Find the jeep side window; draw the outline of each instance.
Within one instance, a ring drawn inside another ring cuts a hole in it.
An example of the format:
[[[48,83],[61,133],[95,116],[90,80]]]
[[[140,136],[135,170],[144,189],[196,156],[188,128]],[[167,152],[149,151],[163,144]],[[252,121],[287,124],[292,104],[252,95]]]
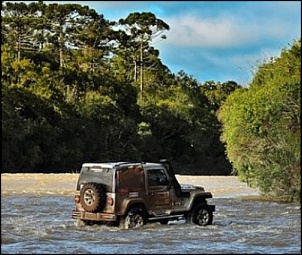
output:
[[[169,182],[167,177],[164,171],[165,170],[159,169],[150,169],[152,170],[148,170],[148,185],[151,186],[166,186]]]

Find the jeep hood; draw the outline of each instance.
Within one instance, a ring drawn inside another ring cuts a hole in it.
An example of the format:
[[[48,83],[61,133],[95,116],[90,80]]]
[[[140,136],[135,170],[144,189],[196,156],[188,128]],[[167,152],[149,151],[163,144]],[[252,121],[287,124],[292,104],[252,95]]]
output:
[[[190,184],[180,184],[181,188],[182,191],[184,192],[188,192],[196,190],[205,191],[205,189],[201,186],[194,185]]]

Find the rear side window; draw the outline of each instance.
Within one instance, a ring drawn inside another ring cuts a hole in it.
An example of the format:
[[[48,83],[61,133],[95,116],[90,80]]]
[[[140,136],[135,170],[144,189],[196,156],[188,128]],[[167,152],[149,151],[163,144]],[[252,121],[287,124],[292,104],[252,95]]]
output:
[[[168,183],[168,179],[166,175],[166,174],[163,169],[152,169],[148,170],[148,175],[147,180],[148,178],[148,186],[166,186]]]
[[[130,167],[119,169],[117,172],[117,191],[120,192],[124,192],[139,191],[144,189],[144,172],[142,167],[140,166],[133,166],[135,167]]]

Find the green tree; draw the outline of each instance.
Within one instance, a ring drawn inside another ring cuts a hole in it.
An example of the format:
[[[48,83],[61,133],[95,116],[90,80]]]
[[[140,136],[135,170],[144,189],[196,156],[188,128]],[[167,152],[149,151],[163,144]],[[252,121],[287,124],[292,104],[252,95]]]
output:
[[[37,28],[39,29],[40,25],[42,22],[42,18],[38,10],[39,4],[35,3],[30,3],[28,6],[24,3],[13,3],[7,2],[1,10],[1,25],[2,29],[1,33],[2,37],[2,44],[6,44],[9,43],[10,51],[13,54],[17,57],[18,61],[21,61],[22,57],[27,53],[39,50],[39,45],[37,41]]]
[[[290,49],[283,49],[280,56],[260,66],[249,88],[245,89],[237,90],[229,96],[219,111],[218,116],[223,124],[223,132],[222,139],[227,145],[227,153],[230,160],[237,171],[241,180],[246,181],[250,186],[259,188],[264,194],[269,195],[285,201],[295,201],[300,200],[301,194],[300,150],[301,140],[300,116],[301,110],[301,40],[296,40],[292,45]]]
[[[130,52],[130,60],[128,56],[125,63],[129,63],[134,66],[134,71],[133,75],[135,83],[138,79],[138,75],[140,76],[139,83],[139,99],[138,101],[141,105],[143,102],[144,80],[144,70],[154,68],[160,69],[164,67],[159,59],[159,51],[157,50],[151,45],[154,40],[160,36],[163,40],[167,37],[163,34],[166,30],[170,30],[169,25],[162,20],[157,18],[153,13],[149,12],[144,12],[140,13],[136,12],[130,14],[124,19],[119,19],[119,24],[125,28],[126,38],[127,38],[122,46],[122,55],[118,55],[126,57],[125,53],[129,55]]]
[[[238,88],[241,88],[240,84],[239,86],[235,81],[229,81],[221,83],[222,82],[208,81],[207,81],[201,85],[201,93],[204,94],[207,98],[214,111],[217,111],[218,109],[224,102],[229,95]]]

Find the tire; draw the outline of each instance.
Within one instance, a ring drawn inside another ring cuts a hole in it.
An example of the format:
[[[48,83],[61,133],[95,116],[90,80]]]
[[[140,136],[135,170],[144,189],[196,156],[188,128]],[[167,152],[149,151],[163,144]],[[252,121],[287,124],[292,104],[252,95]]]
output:
[[[141,208],[136,207],[131,209],[130,209],[125,217],[122,217],[120,220],[120,228],[127,229],[132,229],[142,227],[145,223],[146,225],[146,219],[144,210]]]
[[[94,183],[85,183],[80,192],[80,201],[83,208],[88,212],[96,212],[102,209],[104,206],[106,202],[106,194],[105,189],[101,185]]]
[[[211,225],[213,221],[213,213],[211,209],[206,205],[202,204],[198,205],[193,209],[190,219],[188,220],[191,221],[191,222],[200,226],[202,226]]]

